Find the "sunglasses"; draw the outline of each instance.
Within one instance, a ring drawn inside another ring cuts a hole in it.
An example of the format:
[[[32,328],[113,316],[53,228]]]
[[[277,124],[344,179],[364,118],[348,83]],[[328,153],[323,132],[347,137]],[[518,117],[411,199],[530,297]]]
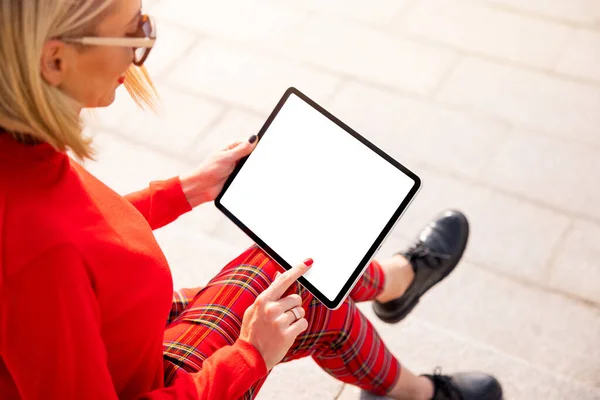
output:
[[[142,66],[146,60],[156,41],[156,26],[154,20],[149,16],[143,13],[136,37],[92,37],[70,38],[61,39],[66,42],[79,43],[85,45],[115,46],[122,47],[129,47],[134,49],[134,56],[133,63],[137,66]]]

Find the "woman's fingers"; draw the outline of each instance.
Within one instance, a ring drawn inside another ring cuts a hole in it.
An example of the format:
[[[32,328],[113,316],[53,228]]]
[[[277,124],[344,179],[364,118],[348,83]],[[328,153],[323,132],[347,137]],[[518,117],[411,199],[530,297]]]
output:
[[[240,145],[243,142],[241,141],[235,141],[237,142],[233,142],[226,146],[227,147],[222,148],[222,151],[228,151],[233,149]]]
[[[280,312],[281,313],[282,313],[295,307],[301,306],[302,302],[302,299],[300,295],[296,294],[292,294],[288,296],[276,301],[275,303],[278,308],[279,308]]]
[[[290,325],[294,323],[299,320],[304,318],[306,313],[303,307],[299,306],[289,310],[284,313],[289,320]]]
[[[301,318],[293,323],[287,328],[286,333],[286,334],[291,336],[295,338],[301,333],[305,331],[308,327],[308,322],[305,318]]]
[[[302,302],[301,296],[297,294],[293,294],[279,300],[273,301],[269,301],[269,303],[266,307],[267,316],[274,320],[278,319],[282,314],[291,309],[296,307],[301,306]]]
[[[247,141],[239,141],[232,143],[222,150],[222,153],[226,159],[233,162],[237,162],[242,158],[249,155],[253,151],[257,144],[256,138],[254,142]]]
[[[306,313],[302,306],[302,299],[297,293],[281,298],[287,289],[303,274],[309,270],[312,265],[312,259],[307,259],[306,261],[281,274],[277,275],[269,287],[257,296],[253,304],[245,310],[240,333],[240,338],[248,341],[256,347],[265,361],[268,370],[272,369],[277,363],[281,361],[292,345],[297,336],[308,328],[308,321],[304,318]]]
[[[283,329],[287,329],[287,328],[298,320],[304,318],[305,314],[305,310],[300,306],[290,309],[286,310],[277,318],[276,322],[280,324]]]
[[[280,299],[287,289],[301,276],[309,270],[312,264],[312,259],[308,259],[303,263],[295,266],[278,276],[263,293],[267,298],[273,301]]]

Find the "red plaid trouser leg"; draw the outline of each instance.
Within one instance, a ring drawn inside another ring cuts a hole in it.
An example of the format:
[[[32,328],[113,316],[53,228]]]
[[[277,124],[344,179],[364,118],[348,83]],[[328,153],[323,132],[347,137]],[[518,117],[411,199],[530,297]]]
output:
[[[233,344],[239,335],[243,314],[261,292],[269,286],[277,271],[282,271],[281,267],[267,256],[259,247],[253,246],[231,262],[202,289],[186,289],[175,292],[172,310],[164,337],[165,383],[169,383],[177,369],[182,368],[190,373],[200,369],[204,360],[221,347]],[[384,395],[395,385],[400,373],[400,364],[388,350],[371,324],[357,308],[355,302],[373,300],[383,289],[384,276],[379,263],[373,261],[340,308],[333,311],[326,308],[299,284],[294,283],[284,296],[295,292],[301,295],[308,322],[308,329],[299,335],[282,362],[310,356],[328,373],[339,380],[352,384],[379,395]],[[244,399],[254,399],[266,377],[259,381],[245,394]]]

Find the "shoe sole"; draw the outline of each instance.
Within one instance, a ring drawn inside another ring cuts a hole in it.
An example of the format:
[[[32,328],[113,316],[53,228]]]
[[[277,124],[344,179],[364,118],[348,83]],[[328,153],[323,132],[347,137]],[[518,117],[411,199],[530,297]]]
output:
[[[429,290],[434,286],[443,280],[457,267],[461,260],[464,254],[466,247],[468,243],[468,239],[470,235],[470,227],[467,220],[467,239],[460,250],[458,258],[455,265],[443,274],[438,280],[434,282],[430,285],[425,287],[419,295],[410,303],[404,308],[400,310],[393,315],[380,315],[374,306],[373,309],[378,318],[384,322],[390,324],[395,324],[399,322],[405,318],[416,306],[419,302],[420,298]],[[503,400],[501,398],[497,400]]]

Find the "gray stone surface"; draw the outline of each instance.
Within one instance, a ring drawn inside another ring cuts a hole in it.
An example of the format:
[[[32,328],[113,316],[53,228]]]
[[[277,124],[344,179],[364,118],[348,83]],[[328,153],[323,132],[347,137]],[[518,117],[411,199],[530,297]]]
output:
[[[427,93],[435,87],[437,83],[456,60],[456,53],[450,50],[419,44],[401,37],[325,15],[310,18],[283,47],[282,52],[288,57],[343,74],[363,79],[372,82],[423,94]],[[340,43],[352,44],[348,46],[340,46]]]
[[[594,223],[577,220],[570,230],[565,240],[561,243],[559,252],[554,260],[551,271],[550,285],[569,293],[574,293],[600,304],[600,291],[597,286],[600,281],[600,251],[598,247],[598,238],[600,238],[600,226]]]
[[[468,51],[542,68],[552,67],[571,30],[569,27],[549,22],[526,18],[514,13],[492,8],[481,2],[468,0],[424,0],[417,3],[400,22],[400,28],[403,22],[409,32]]]
[[[570,24],[574,23],[579,25],[590,26],[597,25],[600,18],[600,4],[594,0],[571,0],[567,1],[559,0],[480,0],[488,2],[491,5],[495,5],[503,9],[516,13],[534,16],[540,18],[548,17],[556,22],[563,23],[567,22]]]
[[[386,326],[376,325],[382,336],[394,353],[401,355],[403,365],[417,374],[427,373],[431,374],[436,366],[441,366],[443,373],[478,370],[482,370],[497,376],[503,387],[506,400],[529,400],[533,399],[556,400],[576,399],[581,400],[600,400],[600,389],[578,383],[550,372],[544,368],[537,367],[487,345],[467,339],[450,331],[413,317],[401,326]],[[355,387],[346,385],[338,400],[351,400],[360,398],[360,391]]]
[[[172,268],[174,284],[175,288],[189,288],[202,287],[233,259],[239,255],[245,249],[216,240],[204,232],[187,227],[183,228],[174,225],[162,228],[156,231],[156,237]]]
[[[278,365],[270,374],[264,386],[257,396],[257,400],[277,400],[290,398],[307,399],[335,399],[343,388],[343,384],[328,375],[310,358],[305,358]]]
[[[505,279],[482,268],[463,263],[447,279],[424,297],[413,315],[458,333],[467,338],[490,345],[508,354],[528,361],[536,366],[586,384],[600,387],[600,348],[597,341],[600,336],[600,310],[563,297]]]
[[[500,147],[483,175],[483,179],[506,190],[554,207],[568,210],[577,215],[588,216],[600,222],[600,195],[598,179],[600,175],[600,165],[597,151],[586,145],[533,135],[518,131]]]
[[[223,44],[217,40],[208,39],[201,42],[182,58],[167,76],[167,81],[198,94],[205,94],[227,103],[266,114],[272,110],[283,93],[290,86],[296,86],[317,99],[323,100],[332,94],[340,80],[333,75],[298,65],[281,58],[252,52],[242,45]]]
[[[576,31],[570,39],[556,68],[558,72],[591,79],[596,81],[600,81],[600,71],[594,67],[600,60],[600,33],[587,30],[581,29]]]
[[[288,6],[331,15],[348,18],[352,20],[384,26],[393,22],[395,17],[402,14],[411,4],[411,0],[398,0],[394,1],[384,0],[374,0],[367,2],[360,0],[330,0],[326,1],[316,0],[306,0],[302,1],[294,0],[272,0],[273,2],[286,4]]]
[[[469,217],[471,232],[470,240],[466,253],[466,259],[509,275],[534,282],[547,280],[548,271],[547,266],[557,245],[563,236],[569,224],[569,219],[555,212],[477,185],[467,183],[423,167],[416,170],[422,177],[424,183],[420,193],[397,226],[397,234],[409,238],[413,237],[432,218],[445,208],[455,208],[463,211]]]
[[[349,83],[341,88],[332,101],[330,108],[341,119],[393,156],[401,160],[410,167],[413,162],[431,165],[441,168],[448,172],[459,174],[469,178],[478,178],[502,144],[510,139],[512,133],[508,125],[489,119],[476,117],[470,114],[427,102],[354,83]]]
[[[150,181],[156,180],[167,179],[185,172],[193,168],[193,166],[148,148],[130,140],[105,131],[100,131],[93,134],[95,146],[97,150],[96,156],[97,162],[88,161],[85,165],[90,171],[120,194],[126,194],[146,187]]]
[[[112,107],[98,111],[98,124],[103,128],[127,137],[136,142],[141,143],[160,152],[169,154],[176,158],[187,155],[190,148],[194,146],[198,138],[224,114],[226,108],[217,103],[198,96],[192,96],[165,83],[157,83],[157,89],[160,94],[160,100],[156,114],[139,109],[125,90],[119,90],[117,98]],[[111,114],[107,119],[103,118],[106,114]]]
[[[257,132],[287,86],[298,87],[423,178],[423,189],[377,255],[380,260],[406,248],[425,224],[443,208],[460,208],[471,221],[471,236],[464,262],[450,277],[427,294],[411,316],[401,325],[386,325],[373,318],[369,303],[360,306],[402,363],[419,373],[431,372],[438,364],[447,372],[479,368],[498,375],[510,400],[600,400],[600,253],[599,170],[600,150],[600,81],[599,68],[600,3],[596,0],[229,0],[149,0],[144,7],[159,23],[159,40],[146,65],[160,92],[163,104],[157,116],[136,109],[122,88],[114,105],[85,117],[98,148],[97,162],[87,162],[85,166],[121,194],[140,189],[150,181],[172,177],[197,167],[212,151]],[[201,286],[253,242],[210,204],[205,204],[155,234],[170,262],[176,287]],[[359,399],[359,390],[332,379],[308,359],[277,367],[259,395],[259,399]]]
[[[237,110],[230,110],[220,118],[207,135],[202,135],[199,142],[193,147],[189,149],[190,157],[198,162],[205,160],[211,153],[223,147],[225,143],[233,142],[241,140],[247,140],[251,135],[258,134],[261,128],[265,122],[265,118],[256,114]]]
[[[206,0],[174,0],[167,2],[162,1],[152,8],[152,12],[163,17],[165,20],[207,36],[219,37],[228,41],[250,44],[262,47],[268,47],[280,44],[300,28],[307,16],[307,12],[281,5],[276,2],[229,0],[214,1]]]
[[[390,350],[402,360],[402,365],[416,374],[431,373],[436,366],[441,366],[444,373],[475,370],[483,370],[496,376],[503,385],[506,399],[592,399],[596,400],[600,398],[600,390],[560,376],[547,369],[546,366],[537,366],[483,343],[464,336],[450,329],[431,323],[415,314],[408,317],[401,325],[390,325],[380,322],[374,316],[368,304],[361,304],[360,308],[372,321]],[[342,393],[341,399],[359,398],[357,396],[345,397]],[[347,386],[346,389],[357,393],[354,389]]]
[[[498,64],[474,58],[466,58],[461,62],[438,95],[440,101],[457,105],[508,121],[516,125],[528,127],[536,131],[561,137],[568,141],[575,140],[596,145],[600,144],[600,137],[597,133],[597,127],[600,123],[600,88],[566,80],[558,79],[548,75]]]

